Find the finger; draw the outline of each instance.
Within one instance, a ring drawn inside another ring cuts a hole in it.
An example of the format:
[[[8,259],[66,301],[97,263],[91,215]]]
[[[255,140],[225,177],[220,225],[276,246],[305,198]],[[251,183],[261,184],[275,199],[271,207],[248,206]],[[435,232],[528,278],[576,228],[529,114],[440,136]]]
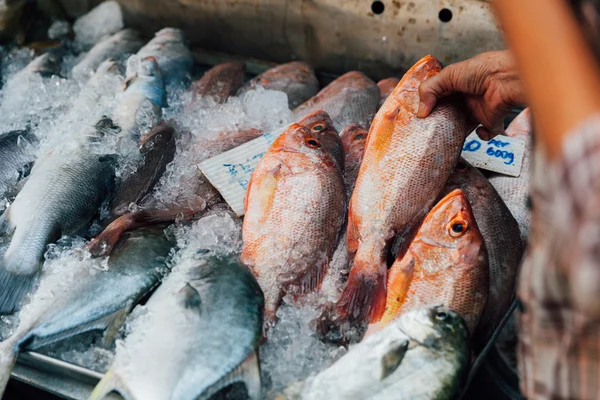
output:
[[[488,141],[492,139],[495,135],[494,135],[486,128],[482,126],[478,126],[480,127],[477,127],[476,132],[478,136],[481,140]]]
[[[424,118],[428,116],[436,105],[438,99],[442,97],[448,96],[460,90],[462,86],[459,77],[461,76],[460,71],[462,67],[462,63],[451,65],[443,69],[437,74],[425,80],[419,87],[420,102],[417,114],[417,118]]]

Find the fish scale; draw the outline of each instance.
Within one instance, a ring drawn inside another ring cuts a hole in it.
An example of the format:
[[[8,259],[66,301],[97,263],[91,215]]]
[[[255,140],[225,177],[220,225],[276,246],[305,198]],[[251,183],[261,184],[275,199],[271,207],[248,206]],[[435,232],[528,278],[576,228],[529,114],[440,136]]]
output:
[[[342,314],[356,320],[362,320],[368,315],[372,321],[378,320],[383,312],[385,300],[385,282],[387,271],[387,254],[391,239],[428,211],[439,194],[459,157],[466,134],[466,122],[464,112],[451,100],[441,101],[428,118],[420,119],[416,117],[419,101],[418,87],[426,78],[439,72],[443,68],[436,58],[428,56],[422,59],[406,73],[375,117],[368,136],[365,152],[354,191],[350,203],[348,223],[348,247],[351,252],[356,252],[354,262],[347,285],[338,306]]]

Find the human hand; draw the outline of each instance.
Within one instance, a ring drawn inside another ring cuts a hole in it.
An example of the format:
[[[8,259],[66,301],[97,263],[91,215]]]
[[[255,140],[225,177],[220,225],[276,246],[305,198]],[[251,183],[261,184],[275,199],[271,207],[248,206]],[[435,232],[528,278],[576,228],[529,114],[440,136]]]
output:
[[[525,103],[523,88],[512,56],[509,51],[494,51],[480,54],[467,60],[447,66],[439,73],[423,82],[420,87],[420,103],[417,117],[423,118],[429,115],[435,106],[438,99],[460,92],[464,97],[468,109],[473,129],[480,124],[484,126],[477,128],[477,134],[484,140],[488,140],[499,134],[504,132],[503,122],[504,118],[514,107]]]

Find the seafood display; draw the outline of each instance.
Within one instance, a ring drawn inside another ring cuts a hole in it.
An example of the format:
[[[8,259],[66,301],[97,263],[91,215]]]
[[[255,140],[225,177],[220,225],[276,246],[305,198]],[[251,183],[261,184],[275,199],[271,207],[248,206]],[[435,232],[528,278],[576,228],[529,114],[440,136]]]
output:
[[[51,45],[20,48],[19,28],[7,18],[24,13],[22,1],[0,1],[0,62],[0,300],[0,398],[23,354],[34,351],[104,375],[90,395],[93,400],[109,398],[114,391],[126,400],[199,399],[454,399],[462,393],[473,361],[498,330],[515,294],[515,284],[531,218],[526,202],[530,163],[530,114],[526,110],[506,129],[509,136],[528,141],[520,175],[484,174],[461,158],[468,131],[468,117],[456,98],[442,99],[427,118],[417,118],[420,84],[444,68],[438,59],[426,54],[405,73],[376,82],[359,70],[326,79],[307,62],[293,61],[260,70],[236,58],[200,63],[180,27],[158,27],[153,37],[145,37],[127,25],[117,2],[105,2],[75,22],[72,32]],[[246,159],[220,164],[245,198],[243,214],[226,202],[226,191],[199,164],[250,144],[257,150]]]

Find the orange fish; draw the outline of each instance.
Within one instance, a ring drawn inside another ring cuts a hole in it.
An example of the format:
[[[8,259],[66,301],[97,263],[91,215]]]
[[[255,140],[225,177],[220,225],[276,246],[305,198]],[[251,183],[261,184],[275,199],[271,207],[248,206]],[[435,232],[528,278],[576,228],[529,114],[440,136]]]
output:
[[[218,103],[224,103],[228,98],[236,93],[243,84],[246,70],[246,66],[243,62],[235,61],[220,63],[209,70],[198,80],[192,84],[191,88],[192,94],[192,103],[196,101],[198,97],[205,96],[211,97]]]
[[[248,82],[238,91],[238,97],[248,91],[261,87],[268,90],[277,90],[286,93],[288,97],[288,106],[292,109],[301,104],[316,94],[319,89],[319,83],[312,68],[304,62],[295,61],[279,65],[264,72]]]
[[[368,131],[360,126],[359,124],[353,124],[345,127],[340,134],[345,156],[344,171],[344,175],[348,196],[350,196],[354,188],[364,153],[364,152]]]
[[[386,260],[390,243],[396,234],[402,232],[425,215],[439,195],[460,155],[466,132],[465,114],[450,98],[440,102],[428,118],[421,119],[416,117],[419,101],[418,87],[427,78],[438,73],[443,67],[433,56],[426,56],[414,65],[404,76],[376,115],[368,135],[365,152],[354,191],[350,203],[348,223],[348,249],[356,254],[347,285],[338,305],[341,314],[357,321],[369,316],[372,323],[381,317],[385,307],[387,264]]]
[[[243,241],[242,260],[253,272],[265,295],[265,321],[268,327],[274,322],[279,305],[284,294],[292,291],[296,294],[310,292],[320,285],[336,244],[336,240],[344,219],[346,200],[344,185],[340,168],[334,156],[325,146],[322,137],[332,135],[339,140],[336,130],[327,130],[328,118],[320,122],[316,121],[311,125],[292,124],[269,148],[252,174],[245,201],[245,216],[243,224]],[[335,138],[326,138],[334,142]]]
[[[379,89],[380,93],[380,107],[393,91],[395,87],[396,87],[400,80],[395,77],[389,77],[378,82],[377,85]]]
[[[441,304],[457,312],[464,318],[472,334],[482,314],[488,295],[488,270],[487,255],[483,239],[466,196],[461,190],[456,189],[444,197],[428,214],[406,253],[401,259],[397,259],[389,271],[387,282],[388,289],[384,314],[379,322],[370,325],[367,334],[377,331],[407,311],[429,305]]]

